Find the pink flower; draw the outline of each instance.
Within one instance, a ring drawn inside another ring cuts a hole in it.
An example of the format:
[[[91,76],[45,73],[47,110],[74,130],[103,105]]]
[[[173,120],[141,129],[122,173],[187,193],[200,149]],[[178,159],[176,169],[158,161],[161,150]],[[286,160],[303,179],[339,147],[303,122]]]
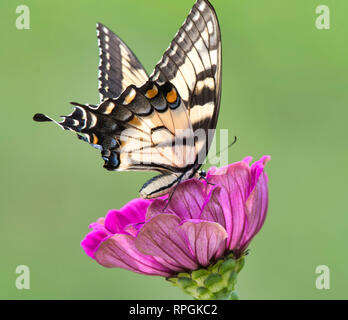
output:
[[[81,244],[86,253],[104,267],[118,267],[149,275],[171,276],[180,272],[191,271],[201,267],[205,267],[232,251],[235,257],[241,256],[264,223],[268,204],[268,182],[264,167],[266,163],[270,160],[270,156],[265,156],[250,166],[251,156],[245,159],[222,168],[211,168],[207,174],[207,182],[195,179],[191,179],[181,183],[176,189],[168,205],[166,199],[146,200],[136,198],[119,210],[110,210],[105,219],[101,218],[90,226],[93,230],[84,238]]]

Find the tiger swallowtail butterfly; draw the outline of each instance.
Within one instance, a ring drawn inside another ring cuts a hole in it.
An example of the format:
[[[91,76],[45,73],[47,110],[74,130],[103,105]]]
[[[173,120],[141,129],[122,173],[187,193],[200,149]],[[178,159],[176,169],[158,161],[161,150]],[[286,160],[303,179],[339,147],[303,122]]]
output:
[[[79,138],[99,149],[105,162],[104,168],[115,171],[132,170],[148,170],[161,172],[160,174],[146,182],[139,192],[142,198],[153,198],[166,194],[182,181],[200,176],[199,170],[208,153],[212,139],[210,132],[215,130],[219,112],[221,91],[221,38],[219,25],[214,8],[207,0],[197,0],[184,23],[150,76],[146,72],[134,54],[123,41],[104,25],[97,23],[97,30],[100,53],[99,78],[100,105],[72,103],[75,107],[73,112],[58,122],[42,114],[34,115],[34,121],[53,121],[64,129],[76,132]]]

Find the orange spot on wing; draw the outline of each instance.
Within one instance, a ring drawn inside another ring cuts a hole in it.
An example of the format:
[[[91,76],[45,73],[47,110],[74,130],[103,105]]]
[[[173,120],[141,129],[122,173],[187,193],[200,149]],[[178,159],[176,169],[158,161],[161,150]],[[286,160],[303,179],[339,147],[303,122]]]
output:
[[[134,117],[131,121],[127,122],[135,127],[139,127],[141,126],[141,122],[137,116],[134,116]]]
[[[99,140],[97,136],[94,134],[93,135],[93,139],[92,143],[95,144],[97,144]]]
[[[111,113],[115,107],[115,104],[111,102],[112,103],[109,103],[107,107],[105,109],[104,114],[108,114],[107,115]]]
[[[175,103],[175,102],[177,99],[177,93],[175,89],[173,88],[169,93],[168,91],[166,98],[169,104],[170,103]]]
[[[127,105],[131,103],[134,99],[136,96],[136,91],[133,89],[131,89],[131,90],[127,96],[126,96],[124,100],[124,104]]]
[[[149,99],[151,99],[157,96],[158,92],[158,88],[157,90],[156,86],[153,86],[153,88],[148,90],[146,93],[146,97]]]

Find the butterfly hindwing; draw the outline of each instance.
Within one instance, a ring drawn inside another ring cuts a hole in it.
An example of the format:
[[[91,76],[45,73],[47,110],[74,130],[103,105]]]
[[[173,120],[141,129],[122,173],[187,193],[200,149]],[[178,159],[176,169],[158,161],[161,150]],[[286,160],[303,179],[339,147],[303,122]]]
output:
[[[174,86],[170,83],[159,85],[153,82],[148,82],[139,88],[133,85],[129,86],[117,99],[107,99],[98,106],[83,105],[75,103],[75,110],[61,122],[57,123],[64,129],[77,132],[79,137],[102,151],[102,156],[105,161],[104,167],[109,170],[151,170],[164,171],[170,173],[185,173],[188,165],[193,165],[196,156],[194,146],[193,133],[186,108]]]

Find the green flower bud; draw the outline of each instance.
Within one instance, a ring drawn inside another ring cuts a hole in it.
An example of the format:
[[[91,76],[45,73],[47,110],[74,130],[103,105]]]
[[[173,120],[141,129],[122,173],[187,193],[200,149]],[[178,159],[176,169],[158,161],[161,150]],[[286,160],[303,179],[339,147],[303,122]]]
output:
[[[194,299],[201,300],[237,300],[238,297],[235,291],[235,287],[237,280],[237,276],[244,265],[244,255],[236,259],[232,252],[206,268],[197,269],[189,273],[179,273],[175,276],[166,279],[175,286],[180,288],[187,294],[191,295]]]

